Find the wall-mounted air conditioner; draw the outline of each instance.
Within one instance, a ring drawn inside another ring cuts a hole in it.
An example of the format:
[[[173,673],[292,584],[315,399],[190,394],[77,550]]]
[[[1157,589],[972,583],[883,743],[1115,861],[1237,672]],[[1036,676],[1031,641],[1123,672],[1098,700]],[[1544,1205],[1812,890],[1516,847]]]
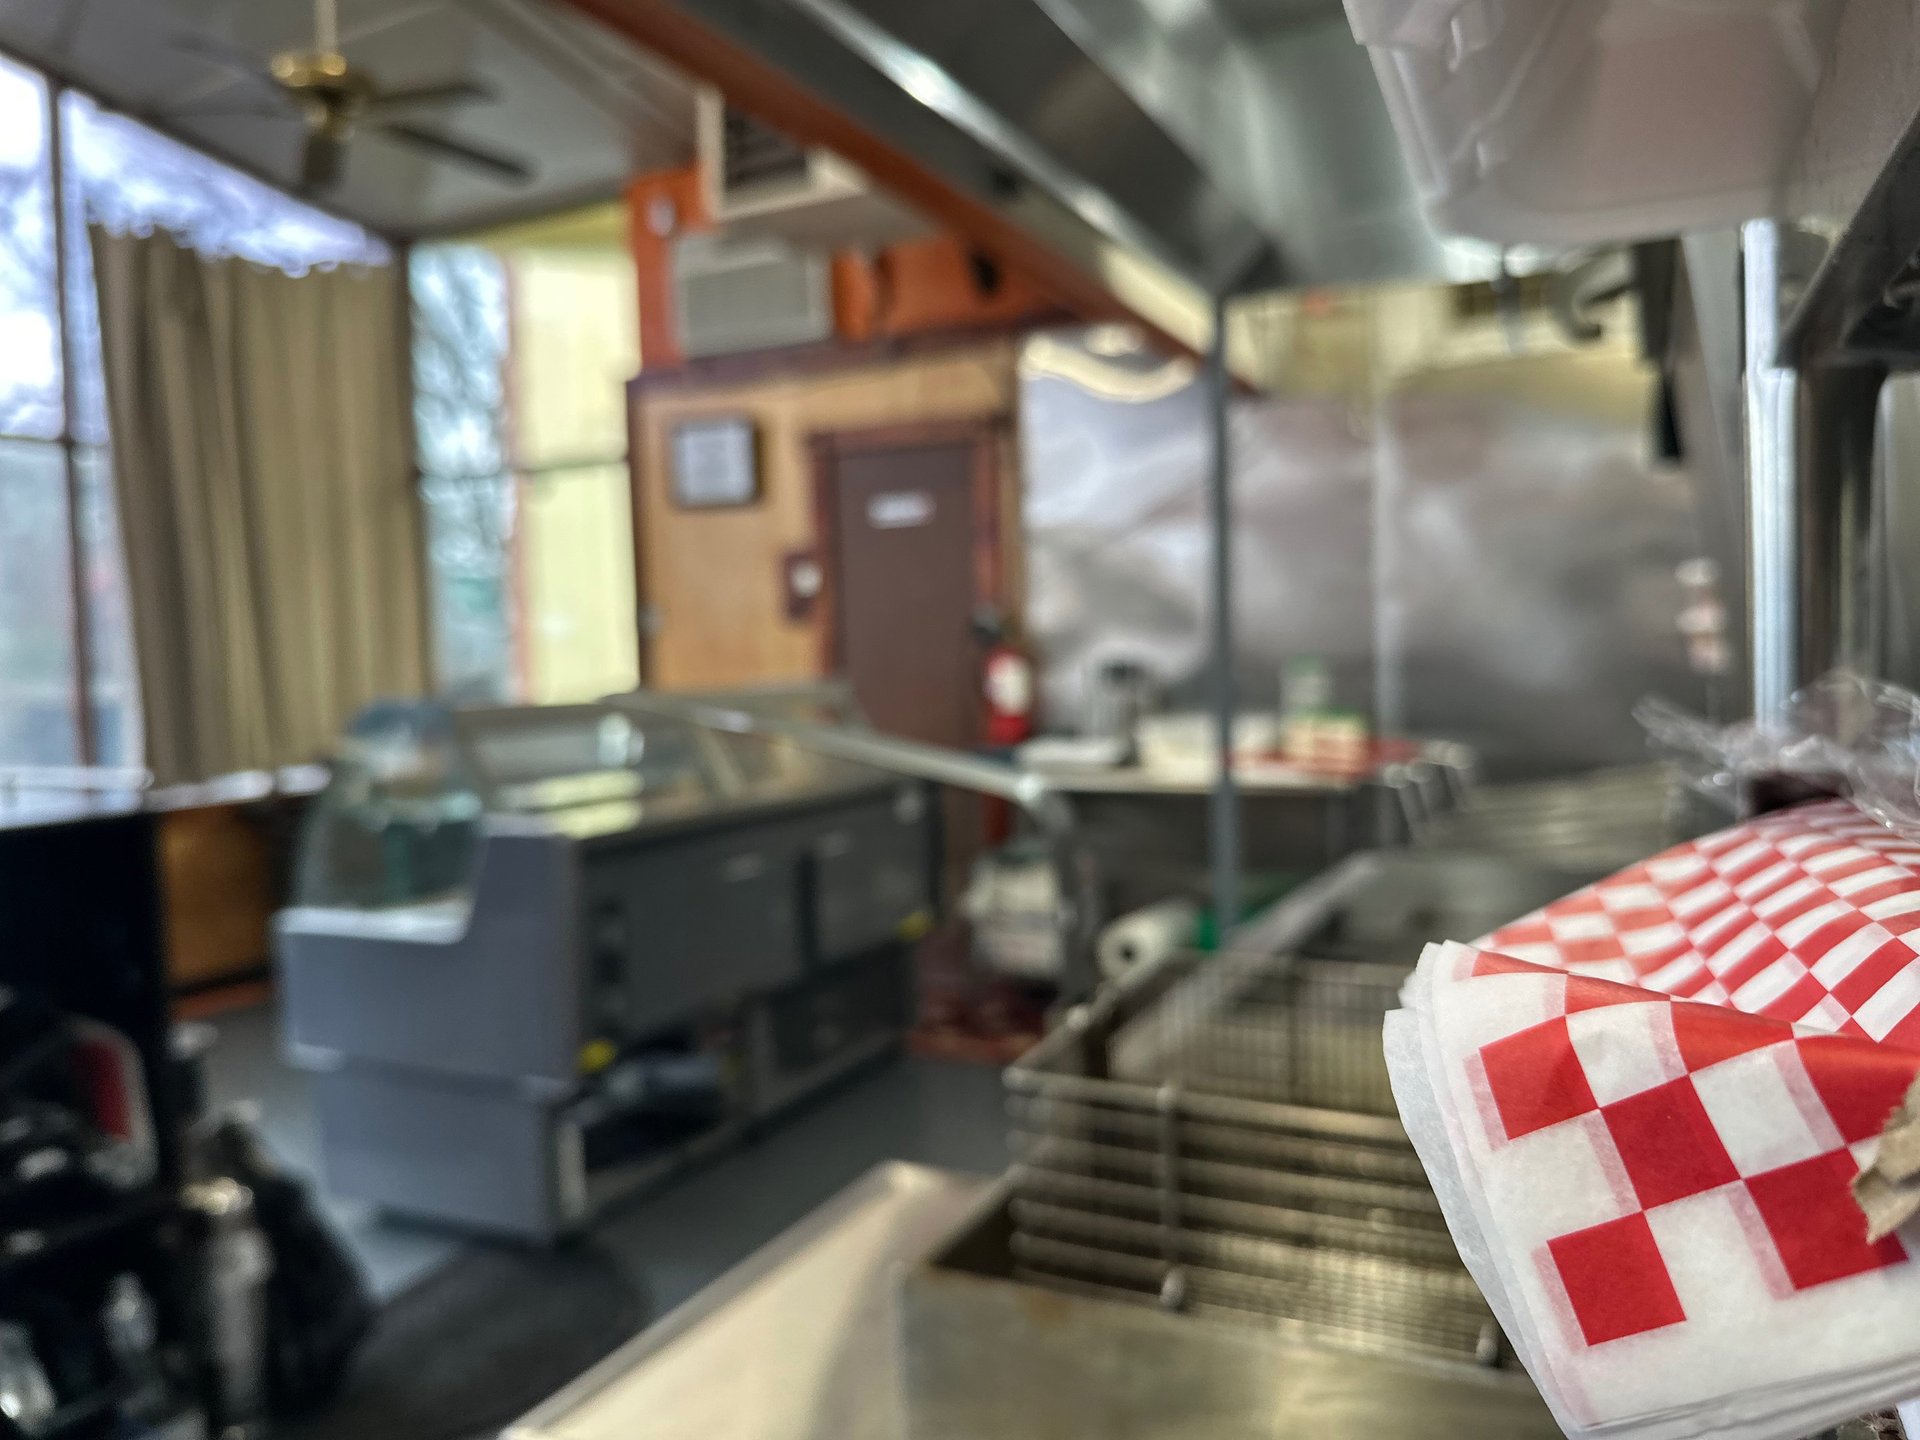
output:
[[[681,234],[672,244],[671,257],[675,318],[682,352],[689,356],[732,354],[801,344],[829,339],[833,326],[829,258],[824,252],[800,250],[777,238],[718,232]]]
[[[697,152],[708,211],[717,226],[735,236],[770,236],[809,249],[874,248],[926,232],[930,228],[911,211],[878,191],[862,171],[827,150],[804,147],[728,104],[718,90],[702,89],[697,102]]]

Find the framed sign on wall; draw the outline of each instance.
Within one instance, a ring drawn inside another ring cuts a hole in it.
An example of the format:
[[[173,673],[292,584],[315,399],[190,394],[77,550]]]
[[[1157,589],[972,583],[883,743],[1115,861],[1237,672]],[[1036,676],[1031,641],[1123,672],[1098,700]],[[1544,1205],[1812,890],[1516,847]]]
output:
[[[673,427],[669,437],[670,492],[676,505],[691,509],[735,507],[755,504],[761,497],[758,433],[753,420],[743,415],[686,420]]]

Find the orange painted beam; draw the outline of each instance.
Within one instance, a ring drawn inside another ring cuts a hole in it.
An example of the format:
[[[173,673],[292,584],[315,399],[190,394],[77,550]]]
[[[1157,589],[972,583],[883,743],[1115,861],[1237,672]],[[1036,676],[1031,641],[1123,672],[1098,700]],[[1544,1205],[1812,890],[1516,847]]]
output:
[[[1103,287],[985,203],[936,175],[882,136],[874,134],[789,76],[689,14],[670,0],[564,0],[568,5],[725,93],[731,101],[802,143],[827,147],[863,169],[875,182],[974,248],[989,255],[1058,304],[1089,320],[1131,318]]]
[[[629,244],[635,263],[636,290],[639,312],[639,337],[642,366],[673,366],[685,359],[679,343],[672,284],[671,241],[685,231],[705,229],[710,224],[696,167],[690,166],[636,177],[627,188]]]
[[[931,235],[888,246],[872,258],[858,253],[836,255],[833,274],[836,329],[843,338],[855,340],[970,328],[1014,327],[1034,317],[1057,318],[1062,306],[1044,288],[1016,269],[995,264],[986,272],[975,262],[977,253],[952,235]]]

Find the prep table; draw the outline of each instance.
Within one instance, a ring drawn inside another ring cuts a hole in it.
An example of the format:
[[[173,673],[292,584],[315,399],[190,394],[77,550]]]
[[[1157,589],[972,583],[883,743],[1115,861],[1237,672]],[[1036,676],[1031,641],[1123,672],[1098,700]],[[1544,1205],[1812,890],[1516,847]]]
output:
[[[1359,774],[1325,773],[1277,762],[1242,760],[1234,766],[1244,864],[1254,874],[1311,873],[1334,863],[1358,848],[1399,840],[1432,815],[1447,812],[1465,790],[1467,764],[1448,756],[1387,765]],[[1021,762],[1072,806],[1078,842],[1098,867],[1107,912],[1117,915],[1173,894],[1199,890],[1204,880],[1209,798],[1214,786],[1213,770],[1203,766],[1097,765],[1026,762]]]

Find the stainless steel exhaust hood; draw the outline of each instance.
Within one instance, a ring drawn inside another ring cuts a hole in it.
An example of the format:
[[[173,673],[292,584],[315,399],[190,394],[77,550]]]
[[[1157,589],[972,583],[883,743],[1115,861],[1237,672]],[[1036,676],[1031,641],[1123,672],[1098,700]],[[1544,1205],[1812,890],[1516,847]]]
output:
[[[652,0],[678,9],[797,82],[955,188],[983,202],[1080,267],[1149,321],[1198,350],[1207,342],[1209,296],[1258,288],[1485,276],[1495,268],[1495,251],[1441,239],[1426,225],[1367,59],[1351,37],[1338,0],[976,0],[934,5],[924,0]]]
[[[1286,286],[1485,278],[1498,268],[1498,251],[1478,242],[1442,239],[1426,222],[1366,53],[1354,40],[1341,0],[1033,0],[1180,145],[1276,247],[1279,275]]]

